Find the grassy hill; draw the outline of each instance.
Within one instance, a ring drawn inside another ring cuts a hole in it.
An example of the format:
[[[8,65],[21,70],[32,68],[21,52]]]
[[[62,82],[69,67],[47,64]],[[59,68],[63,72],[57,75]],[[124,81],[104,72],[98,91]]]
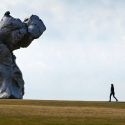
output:
[[[125,125],[125,103],[123,103],[117,102],[119,103],[111,102],[112,103],[106,102],[90,102],[70,101],[45,101],[27,100],[0,100],[0,125],[49,125]]]

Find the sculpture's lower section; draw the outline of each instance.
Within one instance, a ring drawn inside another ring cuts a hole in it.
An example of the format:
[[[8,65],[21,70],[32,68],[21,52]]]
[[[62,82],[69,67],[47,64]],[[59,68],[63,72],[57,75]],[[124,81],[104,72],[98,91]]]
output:
[[[19,99],[23,98],[24,92],[24,81],[22,77],[22,74],[20,70],[17,66],[15,62],[15,57],[4,44],[0,43],[0,54],[1,52],[0,57],[0,98],[5,99],[13,98],[14,99]]]
[[[14,72],[11,72],[11,70],[7,69],[8,71],[8,73],[4,72],[5,68],[2,72],[1,70],[0,79],[0,98],[6,99],[9,98],[13,99],[11,98],[17,99],[15,98],[19,99],[23,98],[24,92],[24,82],[22,78],[22,74],[21,73],[17,67],[15,67]],[[2,69],[1,65],[0,68],[1,69]]]

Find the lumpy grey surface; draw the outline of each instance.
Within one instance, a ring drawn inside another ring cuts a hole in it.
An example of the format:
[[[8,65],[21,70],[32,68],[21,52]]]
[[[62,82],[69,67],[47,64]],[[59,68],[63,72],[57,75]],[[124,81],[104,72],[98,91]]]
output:
[[[32,15],[28,18],[27,18],[23,21],[17,18],[15,18],[11,16],[9,11],[7,11],[4,15],[0,22],[0,98],[3,99],[22,99],[24,94],[24,82],[22,74],[19,68],[16,63],[16,57],[13,53],[13,51],[21,48],[22,47],[27,47],[31,44],[33,40],[39,38],[46,29],[46,28],[42,20],[36,15]]]

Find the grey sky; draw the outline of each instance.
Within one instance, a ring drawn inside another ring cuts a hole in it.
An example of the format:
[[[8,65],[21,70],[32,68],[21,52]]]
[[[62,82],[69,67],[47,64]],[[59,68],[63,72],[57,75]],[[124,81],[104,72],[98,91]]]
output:
[[[43,36],[36,40],[26,49],[21,49],[16,51],[15,53],[17,57],[17,63],[22,71],[24,76],[25,84],[25,94],[24,98],[33,99],[61,99],[80,100],[108,100],[109,95],[110,85],[113,81],[116,91],[116,96],[120,100],[125,100],[124,92],[125,88],[125,45],[125,0],[58,0],[5,0],[0,3],[0,16],[1,18],[6,10],[10,10],[11,14],[15,17],[21,18],[22,20],[26,17],[32,14],[36,14],[41,17],[45,24],[47,28]]]

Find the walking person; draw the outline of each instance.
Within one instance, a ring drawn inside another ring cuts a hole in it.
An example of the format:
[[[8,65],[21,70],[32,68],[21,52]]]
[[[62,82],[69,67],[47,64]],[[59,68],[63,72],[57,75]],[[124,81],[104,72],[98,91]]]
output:
[[[110,97],[109,102],[111,102],[111,97],[113,96],[117,103],[118,101],[118,100],[115,96],[114,86],[115,85],[111,84]]]

